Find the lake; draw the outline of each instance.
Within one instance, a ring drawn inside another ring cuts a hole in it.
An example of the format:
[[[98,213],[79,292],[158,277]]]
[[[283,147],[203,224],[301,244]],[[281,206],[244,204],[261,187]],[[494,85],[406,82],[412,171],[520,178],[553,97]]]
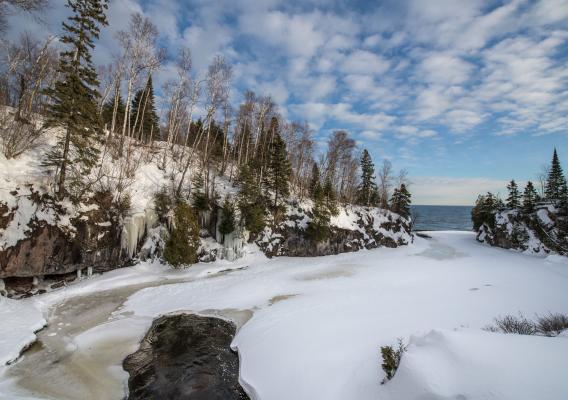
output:
[[[448,230],[471,231],[473,228],[471,218],[472,206],[447,206],[425,205],[413,205],[412,210],[413,218],[416,220],[414,230],[420,230],[439,231]]]

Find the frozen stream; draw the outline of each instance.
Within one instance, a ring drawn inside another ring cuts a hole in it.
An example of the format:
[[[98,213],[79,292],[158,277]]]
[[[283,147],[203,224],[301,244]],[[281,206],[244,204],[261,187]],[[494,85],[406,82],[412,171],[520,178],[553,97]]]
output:
[[[52,307],[49,313],[48,326],[37,334],[38,339],[19,361],[7,369],[4,378],[12,381],[12,390],[20,395],[48,399],[74,400],[123,399],[128,390],[127,385],[128,374],[123,370],[122,363],[126,356],[136,351],[142,338],[152,323],[153,318],[132,316],[132,313],[121,313],[120,309],[125,300],[134,293],[142,289],[157,286],[189,282],[196,278],[183,278],[137,284],[71,297]],[[206,310],[199,313],[233,320],[239,326],[249,319],[253,312],[233,310]],[[210,273],[211,278],[224,275],[231,271],[217,273]]]
[[[38,334],[38,341],[20,360],[0,373],[0,399],[122,399],[126,392],[127,373],[121,368],[123,359],[138,349],[138,344],[157,316],[177,312],[191,312],[231,319],[240,328],[232,343],[240,357],[240,383],[253,399],[305,399],[415,399],[414,392],[433,399],[454,398],[483,399],[483,389],[502,394],[491,399],[556,399],[555,394],[568,391],[568,383],[556,376],[568,368],[568,360],[559,356],[568,350],[568,338],[523,338],[522,349],[507,350],[510,338],[492,348],[487,344],[505,335],[489,334],[480,330],[497,316],[521,311],[528,316],[549,312],[568,312],[568,265],[564,259],[536,257],[481,245],[468,233],[435,233],[432,240],[417,238],[413,245],[395,249],[388,248],[317,258],[277,258],[270,260],[255,252],[238,261],[196,265],[184,271],[174,271],[159,265],[145,264],[108,273],[33,299],[47,312],[48,326]],[[398,336],[414,341],[409,351],[408,364],[390,385],[380,385],[382,373],[378,356],[380,346],[395,343]],[[532,349],[536,357],[525,362],[514,356]],[[491,355],[477,359],[486,350],[491,349]],[[528,382],[525,386],[513,384],[507,382]]]

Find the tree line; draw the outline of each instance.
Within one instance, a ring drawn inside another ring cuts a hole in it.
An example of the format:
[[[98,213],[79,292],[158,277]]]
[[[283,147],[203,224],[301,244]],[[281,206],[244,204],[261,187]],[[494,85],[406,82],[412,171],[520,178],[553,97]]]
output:
[[[539,193],[532,182],[528,181],[521,192],[515,180],[511,180],[507,186],[508,195],[505,201],[501,200],[498,196],[490,192],[484,195],[479,196],[472,211],[472,218],[474,225],[474,229],[478,230],[483,224],[487,224],[490,228],[494,227],[495,221],[494,217],[496,212],[508,210],[515,211],[523,217],[529,218],[536,211],[539,206],[553,206],[559,216],[568,216],[568,188],[567,183],[556,149],[554,149],[552,159],[550,165],[544,169],[546,172],[546,177],[543,182],[541,192]],[[568,232],[567,226],[560,227]]]
[[[377,172],[367,149],[360,152],[347,130],[336,131],[329,138],[326,151],[316,155],[314,133],[307,122],[286,121],[271,98],[246,91],[236,110],[229,102],[233,72],[225,57],[216,56],[204,74],[198,74],[193,70],[190,49],[180,49],[175,62],[175,74],[162,87],[160,105],[156,99],[153,77],[164,65],[166,51],[158,46],[158,30],[149,18],[137,13],[133,14],[127,27],[115,36],[120,50],[110,65],[94,66],[91,54],[101,31],[107,24],[108,0],[67,0],[71,15],[62,23],[63,34],[59,39],[60,46],[58,54],[52,37],[40,42],[26,32],[18,43],[4,44],[0,82],[0,101],[16,110],[13,118],[2,117],[0,124],[0,142],[6,158],[16,157],[34,144],[46,129],[57,128],[58,144],[43,158],[43,164],[55,170],[53,191],[58,198],[70,197],[75,202],[91,190],[106,190],[114,196],[117,203],[128,203],[127,193],[139,166],[160,154],[160,167],[170,177],[171,185],[165,191],[174,200],[190,201],[196,211],[205,211],[220,203],[215,188],[216,179],[222,175],[241,187],[237,199],[223,199],[223,208],[230,217],[238,209],[248,230],[255,233],[262,229],[267,209],[277,219],[291,193],[300,201],[310,198],[314,203],[314,226],[328,226],[329,217],[337,213],[338,203],[389,208],[405,217],[409,216],[410,197],[406,170],[395,175],[391,162],[384,160]],[[222,228],[226,232],[235,225],[227,218]],[[40,8],[44,2],[34,2]],[[38,126],[36,115],[42,120]]]

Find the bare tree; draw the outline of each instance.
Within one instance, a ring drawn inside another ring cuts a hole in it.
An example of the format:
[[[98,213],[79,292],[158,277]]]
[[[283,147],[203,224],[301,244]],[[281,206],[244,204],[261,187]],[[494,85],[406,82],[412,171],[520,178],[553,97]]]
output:
[[[392,188],[393,180],[393,174],[392,163],[388,160],[384,159],[382,164],[378,171],[377,175],[378,181],[379,199],[379,203],[380,207],[385,209],[388,208],[390,192]]]
[[[538,189],[540,197],[543,198],[545,197],[545,194],[548,177],[550,172],[550,168],[549,165],[541,165],[540,171],[536,174],[536,176],[538,183]]]
[[[45,8],[48,4],[48,0],[0,0],[0,33],[4,32],[8,25],[6,20],[8,16],[12,14],[13,11],[23,11],[28,13],[32,13],[37,17],[37,12]]]
[[[158,32],[156,26],[147,18],[138,13],[134,13],[131,17],[131,19],[128,31],[120,31],[117,35],[118,39],[123,51],[119,62],[124,66],[123,69],[127,86],[125,110],[119,150],[119,154],[122,155],[124,138],[130,136],[131,132],[130,125],[130,120],[131,104],[135,88],[140,82],[140,78],[144,73],[150,74],[159,67],[164,53],[156,49],[156,43],[158,36]]]

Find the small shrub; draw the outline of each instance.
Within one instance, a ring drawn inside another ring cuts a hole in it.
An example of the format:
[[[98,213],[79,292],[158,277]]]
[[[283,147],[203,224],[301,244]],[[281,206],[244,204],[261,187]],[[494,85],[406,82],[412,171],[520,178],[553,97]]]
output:
[[[396,350],[391,346],[382,346],[381,349],[382,360],[383,358],[382,368],[386,375],[385,379],[380,383],[385,384],[389,380],[393,378],[400,364],[403,353],[407,350],[407,346],[405,346],[403,340],[399,338],[398,341],[398,347]]]
[[[560,334],[564,330],[568,329],[568,315],[559,313],[550,313],[545,316],[537,316],[536,330],[541,334],[545,336],[556,336]]]
[[[173,207],[172,196],[168,193],[168,189],[165,187],[161,187],[160,191],[156,192],[154,196],[154,200],[155,210],[158,217],[161,222],[165,222],[168,214]]]
[[[166,261],[176,268],[186,265],[194,264],[197,260],[197,253],[200,245],[199,236],[199,228],[195,213],[191,207],[184,201],[179,201],[176,206],[174,213],[174,222],[172,230],[165,246],[163,256]]]
[[[509,333],[525,335],[533,335],[537,332],[537,328],[534,322],[527,319],[521,314],[517,317],[511,315],[507,315],[503,317],[495,318],[495,326],[493,327],[490,326],[485,328],[485,330],[496,332]]]

